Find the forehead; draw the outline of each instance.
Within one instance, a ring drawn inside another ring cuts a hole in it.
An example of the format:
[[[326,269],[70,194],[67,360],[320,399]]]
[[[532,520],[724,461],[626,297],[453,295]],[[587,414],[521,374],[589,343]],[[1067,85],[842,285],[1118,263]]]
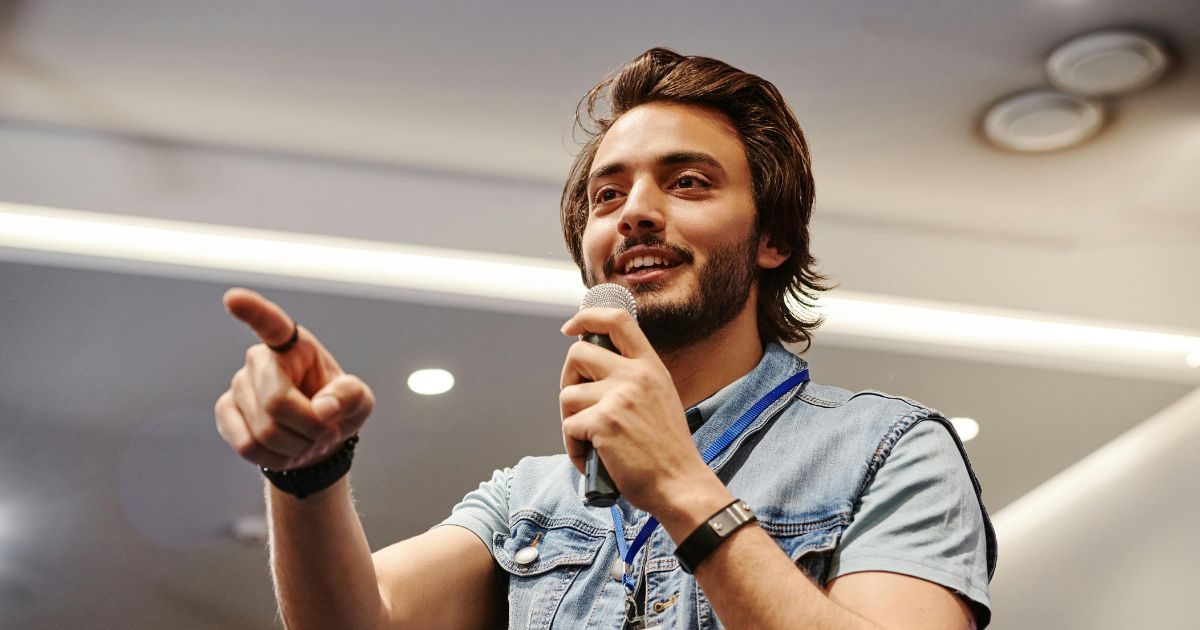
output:
[[[678,152],[699,152],[709,154],[716,158],[732,173],[748,173],[748,165],[743,144],[736,130],[724,114],[704,107],[669,103],[649,103],[630,110],[618,118],[609,129],[600,144],[593,160],[594,167],[620,162],[635,167],[651,162],[655,157]]]

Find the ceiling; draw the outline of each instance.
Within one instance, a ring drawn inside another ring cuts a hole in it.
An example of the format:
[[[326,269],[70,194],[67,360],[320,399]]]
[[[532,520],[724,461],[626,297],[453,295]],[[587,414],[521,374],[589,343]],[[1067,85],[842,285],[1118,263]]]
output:
[[[1185,330],[1200,329],[1200,293],[1186,291],[1200,262],[1200,218],[1194,175],[1200,168],[1200,13],[1192,2],[1028,1],[1001,3],[917,0],[886,7],[858,0],[820,3],[612,2],[599,4],[320,2],[73,2],[0,0],[0,201],[295,231],[565,260],[556,220],[558,192],[571,155],[570,116],[577,99],[603,74],[653,44],[721,58],[776,82],[799,116],[812,144],[819,194],[813,241],[824,268],[845,290]],[[365,527],[375,547],[421,532],[491,471],[527,454],[559,452],[555,387],[567,341],[556,333],[565,312],[522,313],[421,300],[378,299],[281,279],[92,264],[0,250],[0,420],[7,436],[0,444],[0,625],[7,627],[269,627],[275,618],[264,551],[229,539],[230,522],[262,511],[257,474],[219,441],[210,408],[238,365],[251,336],[221,310],[220,295],[231,282],[250,282],[288,308],[379,393],[378,411],[367,425],[353,476]],[[820,383],[897,392],[982,423],[981,436],[968,445],[993,513],[1186,395],[1195,385],[1016,365],[823,339],[806,356]],[[1165,37],[1176,55],[1176,70],[1146,92],[1108,104],[1113,120],[1095,140],[1074,150],[1030,157],[992,149],[976,134],[978,116],[996,97],[1045,83],[1040,64],[1054,45],[1080,32],[1129,25]],[[1087,587],[1032,592],[1006,585],[1037,582],[1036,545],[1001,534],[1016,560],[1007,579],[1003,549],[994,597],[997,628],[1043,628],[1028,598],[1040,596],[1067,611],[1088,607]],[[1158,546],[1153,569],[1125,564],[1131,579],[1188,579],[1197,558]],[[444,397],[419,397],[402,387],[408,372],[434,364],[455,372],[458,386]],[[1182,485],[1150,485],[1150,497],[1194,496],[1200,476],[1149,471]],[[1112,627],[1067,615],[1053,626]],[[1183,469],[1196,471],[1195,451],[1183,453]],[[1166,601],[1161,619],[1185,610]],[[1099,568],[1083,580],[1111,581]]]

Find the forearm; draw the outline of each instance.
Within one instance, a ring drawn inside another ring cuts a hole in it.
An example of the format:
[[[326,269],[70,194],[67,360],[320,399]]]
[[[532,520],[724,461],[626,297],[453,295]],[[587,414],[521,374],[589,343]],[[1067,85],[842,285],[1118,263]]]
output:
[[[879,626],[871,623],[833,601],[800,571],[762,529],[752,524],[742,528],[716,550],[696,569],[695,577],[722,621],[728,628],[791,628],[802,627],[813,630],[879,630]]]
[[[873,624],[832,600],[797,568],[777,544],[757,524],[749,524],[736,531],[697,567],[694,576],[724,625],[729,628],[786,629],[801,627],[813,630],[879,630],[879,626]],[[679,507],[665,509],[659,519],[678,545],[706,519],[733,501],[732,496],[714,476],[710,482],[695,488],[686,495],[677,495]]]
[[[272,572],[276,595],[285,626],[290,629],[323,628],[379,628],[384,618],[384,607],[369,546],[353,504],[347,475],[325,490],[301,500],[266,484]]]

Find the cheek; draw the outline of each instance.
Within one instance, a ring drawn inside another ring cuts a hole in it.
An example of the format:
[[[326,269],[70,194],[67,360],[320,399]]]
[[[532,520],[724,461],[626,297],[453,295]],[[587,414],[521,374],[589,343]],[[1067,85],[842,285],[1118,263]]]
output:
[[[585,268],[589,271],[593,272],[602,268],[605,258],[610,250],[605,248],[603,242],[599,239],[595,237],[595,230],[589,228],[585,231],[580,242]]]

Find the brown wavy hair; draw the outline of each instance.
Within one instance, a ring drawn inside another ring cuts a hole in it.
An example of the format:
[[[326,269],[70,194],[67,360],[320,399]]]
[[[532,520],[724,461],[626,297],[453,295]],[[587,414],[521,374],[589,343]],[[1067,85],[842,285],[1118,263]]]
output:
[[[813,331],[824,319],[811,313],[818,294],[831,288],[822,284],[829,279],[815,271],[817,262],[809,250],[809,227],[815,191],[808,148],[799,123],[774,84],[715,59],[697,56],[684,56],[664,48],[653,48],[629,61],[590,90],[577,106],[574,129],[587,137],[573,163],[561,199],[561,223],[569,251],[587,281],[581,242],[589,211],[587,185],[595,154],[609,127],[624,113],[643,104],[662,102],[701,106],[724,114],[738,132],[748,158],[757,213],[757,234],[767,234],[772,243],[791,256],[778,268],[760,270],[757,315],[758,332],[762,341],[803,342],[806,350],[811,343]]]

